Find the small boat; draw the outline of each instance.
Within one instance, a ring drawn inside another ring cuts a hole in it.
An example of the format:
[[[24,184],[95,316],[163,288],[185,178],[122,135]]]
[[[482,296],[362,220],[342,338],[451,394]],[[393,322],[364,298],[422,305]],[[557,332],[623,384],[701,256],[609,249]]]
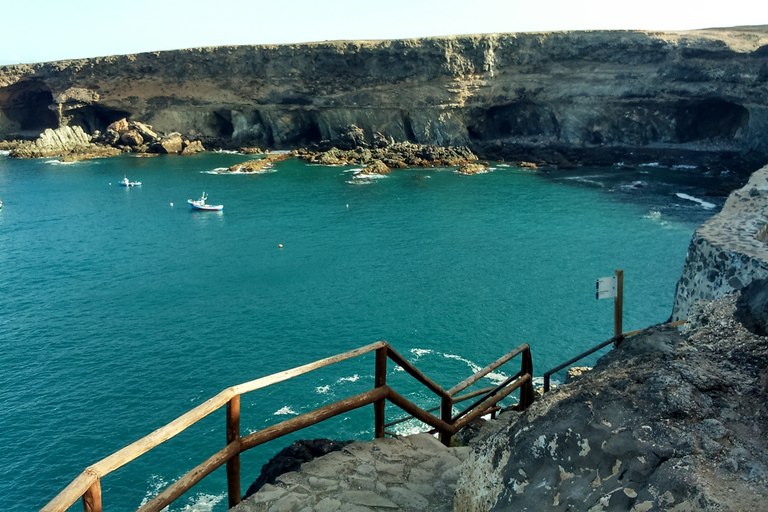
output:
[[[125,178],[119,182],[120,187],[121,186],[141,186],[141,182],[140,181],[134,182],[129,181],[127,177],[123,177]]]
[[[2,201],[0,198],[0,210],[2,210],[2,205],[3,207]]]
[[[189,199],[188,202],[192,209],[198,210],[213,211],[219,211],[223,210],[223,205],[210,205],[205,202],[207,197],[204,191],[201,198],[197,200],[193,200]]]

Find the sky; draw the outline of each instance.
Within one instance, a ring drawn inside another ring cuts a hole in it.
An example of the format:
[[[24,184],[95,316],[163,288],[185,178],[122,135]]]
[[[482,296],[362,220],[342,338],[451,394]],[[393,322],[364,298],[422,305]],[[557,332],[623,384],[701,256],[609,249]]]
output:
[[[474,0],[276,0],[272,2],[239,0],[134,0],[130,2],[77,0],[0,0],[0,65],[37,62],[196,47],[251,44],[275,44],[333,40],[390,39],[481,33],[613,29],[676,30],[768,24],[768,0],[693,1],[689,0],[582,0]]]

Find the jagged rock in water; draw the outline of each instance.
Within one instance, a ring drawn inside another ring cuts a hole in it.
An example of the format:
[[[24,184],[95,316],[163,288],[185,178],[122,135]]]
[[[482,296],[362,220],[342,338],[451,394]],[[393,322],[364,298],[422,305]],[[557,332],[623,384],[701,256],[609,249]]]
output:
[[[26,158],[32,158],[62,156],[67,155],[77,150],[86,151],[92,146],[90,136],[85,133],[81,127],[77,126],[72,127],[66,126],[55,130],[47,129],[33,142],[23,143],[11,151],[11,156]]]
[[[185,144],[183,149],[180,154],[183,155],[189,155],[206,151],[201,141],[192,141]]]

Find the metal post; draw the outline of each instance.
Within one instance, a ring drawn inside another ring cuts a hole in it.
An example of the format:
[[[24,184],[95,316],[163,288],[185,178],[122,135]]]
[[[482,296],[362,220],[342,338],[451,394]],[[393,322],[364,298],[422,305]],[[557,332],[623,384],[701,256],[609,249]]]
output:
[[[616,282],[616,295],[614,303],[614,336],[618,336],[622,334],[623,299],[623,270],[617,269],[619,270],[615,270]]]

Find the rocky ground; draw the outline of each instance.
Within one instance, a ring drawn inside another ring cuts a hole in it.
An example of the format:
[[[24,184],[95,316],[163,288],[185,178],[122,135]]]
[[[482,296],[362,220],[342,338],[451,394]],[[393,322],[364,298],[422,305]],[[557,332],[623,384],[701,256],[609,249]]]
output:
[[[627,340],[572,383],[555,388],[518,418],[480,442],[464,466],[456,497],[456,511],[514,510],[593,511],[638,511],[659,510],[696,511],[755,511],[768,509],[768,343],[766,336],[750,332],[734,316],[735,311],[744,318],[765,314],[765,301],[750,313],[746,298],[737,307],[737,297],[732,294],[712,302],[700,303],[691,314],[691,323],[684,334],[670,327],[657,327]]]

